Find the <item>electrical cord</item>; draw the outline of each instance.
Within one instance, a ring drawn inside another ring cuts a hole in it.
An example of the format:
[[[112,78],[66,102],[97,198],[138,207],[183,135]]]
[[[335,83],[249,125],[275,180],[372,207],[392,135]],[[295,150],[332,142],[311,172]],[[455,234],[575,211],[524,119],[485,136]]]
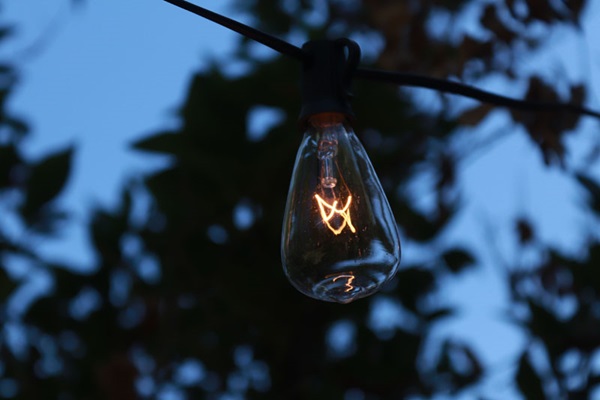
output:
[[[500,95],[457,82],[413,74],[387,71],[364,68],[357,68],[354,73],[353,78],[390,83],[402,86],[420,87],[463,96],[487,103],[525,111],[566,112],[589,116],[600,119],[600,112],[576,104],[553,102],[536,102],[521,100]],[[300,48],[283,40],[184,0],[164,0],[169,3],[179,7],[218,24],[266,46],[280,53],[302,62],[309,61],[306,53]]]

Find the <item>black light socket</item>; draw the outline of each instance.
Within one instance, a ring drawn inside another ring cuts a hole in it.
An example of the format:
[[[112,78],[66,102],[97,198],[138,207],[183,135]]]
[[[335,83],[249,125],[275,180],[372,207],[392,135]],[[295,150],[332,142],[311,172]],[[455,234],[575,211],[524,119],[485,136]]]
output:
[[[352,77],[360,59],[360,48],[356,43],[348,39],[339,39],[335,40],[326,40],[310,41],[304,44],[302,49],[305,54],[302,70],[301,88],[302,96],[302,106],[299,121],[301,126],[305,125],[308,118],[313,115],[328,112],[336,112],[341,113],[352,119],[354,116],[350,102],[352,96],[351,91]]]

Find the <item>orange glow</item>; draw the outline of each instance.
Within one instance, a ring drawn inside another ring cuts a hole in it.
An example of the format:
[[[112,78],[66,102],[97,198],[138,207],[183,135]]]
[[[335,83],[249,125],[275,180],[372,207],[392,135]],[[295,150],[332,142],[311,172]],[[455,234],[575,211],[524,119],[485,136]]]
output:
[[[342,123],[344,122],[346,118],[344,114],[336,112],[326,112],[322,113],[316,114],[310,117],[310,123],[317,126],[324,127]]]
[[[352,224],[349,208],[351,204],[352,200],[352,196],[348,196],[347,202],[343,208],[339,209],[337,207],[338,202],[336,199],[331,205],[329,204],[317,194],[315,194],[315,198],[319,206],[320,213],[323,221],[327,226],[335,235],[339,235],[347,225],[353,234],[357,231]],[[337,229],[331,226],[330,221],[336,214],[340,216],[343,220],[342,225]],[[329,213],[325,210],[328,209]]]
[[[337,276],[333,280],[333,282],[335,282],[339,279],[342,278],[346,278],[348,279],[345,285],[346,287],[345,293],[349,292],[354,289],[354,286],[352,286],[352,282],[353,282],[355,278],[353,275],[349,274],[345,274]]]

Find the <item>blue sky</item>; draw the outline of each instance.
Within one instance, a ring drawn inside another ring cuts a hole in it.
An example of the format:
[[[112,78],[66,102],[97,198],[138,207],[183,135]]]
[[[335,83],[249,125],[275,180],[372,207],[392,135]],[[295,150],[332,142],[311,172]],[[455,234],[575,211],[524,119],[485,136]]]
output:
[[[182,99],[192,72],[207,64],[212,58],[225,56],[232,47],[234,34],[162,1],[132,0],[83,1],[79,7],[72,8],[70,0],[58,0],[43,2],[13,0],[6,3],[6,12],[18,24],[19,30],[9,49],[4,49],[10,59],[15,59],[22,70],[22,80],[11,102],[11,109],[30,123],[33,132],[24,149],[34,158],[50,150],[74,144],[77,150],[75,166],[64,201],[67,208],[75,211],[76,223],[69,225],[68,240],[44,245],[43,252],[72,261],[91,263],[91,254],[86,251],[82,223],[90,206],[99,203],[105,205],[115,204],[120,184],[129,177],[158,165],[158,160],[130,151],[127,146],[136,139],[177,123],[175,113]],[[27,50],[42,37],[46,39],[33,54]],[[228,1],[220,1],[212,8],[216,11],[223,10]]]
[[[88,251],[84,224],[87,213],[94,204],[113,205],[117,203],[119,186],[127,179],[159,166],[161,160],[142,156],[127,149],[133,140],[177,123],[175,113],[183,98],[191,74],[214,58],[224,58],[232,51],[235,34],[159,0],[88,0],[73,8],[70,0],[37,1],[31,0],[8,0],[3,4],[5,13],[18,25],[19,30],[9,46],[2,49],[1,57],[15,61],[22,73],[22,79],[10,105],[11,110],[31,123],[32,133],[24,149],[34,158],[51,150],[74,144],[77,150],[74,172],[63,200],[66,208],[74,211],[74,218],[62,240],[43,244],[40,250],[49,256],[86,267],[92,264],[92,254]],[[453,336],[473,344],[489,365],[508,365],[503,371],[510,373],[511,355],[523,345],[523,337],[501,317],[507,294],[501,282],[501,262],[491,249],[487,227],[493,227],[495,245],[510,262],[516,256],[510,219],[522,213],[532,213],[544,240],[576,253],[577,238],[595,227],[577,207],[581,202],[580,192],[562,171],[544,168],[539,154],[521,131],[510,124],[502,113],[498,113],[473,132],[464,130],[465,139],[506,130],[506,138],[461,167],[461,184],[466,208],[444,239],[451,243],[473,242],[483,249],[480,267],[442,289],[445,299],[460,306],[462,314],[439,328],[439,334]],[[589,104],[598,110],[598,76],[600,45],[590,39],[600,37],[600,3],[590,1],[594,9],[588,11],[583,24],[583,36],[564,31],[553,32],[549,49],[518,61],[523,69],[540,71],[552,81],[586,79],[594,88]],[[598,123],[587,120],[581,125],[572,147],[571,165],[580,165],[579,159],[592,143],[598,143]],[[485,88],[509,95],[519,96],[525,88],[490,79]],[[234,17],[227,9],[228,1],[206,1],[197,4]],[[501,385],[508,377],[501,372],[490,379],[489,387],[507,390]],[[424,91],[414,90],[416,100],[430,102],[432,97]],[[427,202],[427,186],[415,188],[415,193]],[[43,37],[47,39],[32,53],[28,48]],[[411,246],[406,246],[402,255],[410,260]]]

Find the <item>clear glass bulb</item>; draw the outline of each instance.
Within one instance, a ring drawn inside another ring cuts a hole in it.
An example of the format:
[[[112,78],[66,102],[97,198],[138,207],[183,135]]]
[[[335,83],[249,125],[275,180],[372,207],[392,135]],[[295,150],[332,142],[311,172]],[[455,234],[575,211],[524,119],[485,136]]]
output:
[[[363,147],[341,113],[322,113],[310,117],[296,160],[288,196],[283,226],[281,251],[284,270],[291,283],[301,292],[316,299],[342,303],[347,303],[374,293],[387,281],[393,277],[398,269],[401,255],[399,235],[396,223],[379,181]]]

